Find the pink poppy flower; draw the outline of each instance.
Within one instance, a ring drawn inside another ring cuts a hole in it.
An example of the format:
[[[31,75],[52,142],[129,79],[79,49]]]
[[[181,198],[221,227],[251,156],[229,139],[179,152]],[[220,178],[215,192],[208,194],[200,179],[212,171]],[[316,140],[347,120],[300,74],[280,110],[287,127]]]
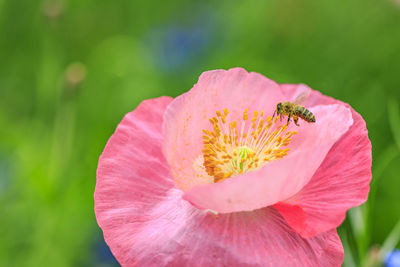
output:
[[[340,266],[343,260],[343,247],[335,229],[343,222],[347,210],[366,201],[371,177],[371,147],[364,119],[347,104],[326,96],[303,85],[278,84],[257,73],[249,73],[241,68],[209,71],[201,75],[197,84],[188,92],[176,98],[164,97],[144,101],[133,111],[125,116],[108,142],[99,160],[95,196],[95,213],[107,243],[122,266]],[[316,122],[311,124],[299,118],[299,126],[271,117],[278,102],[291,101],[304,92],[309,95],[302,105],[314,114]]]

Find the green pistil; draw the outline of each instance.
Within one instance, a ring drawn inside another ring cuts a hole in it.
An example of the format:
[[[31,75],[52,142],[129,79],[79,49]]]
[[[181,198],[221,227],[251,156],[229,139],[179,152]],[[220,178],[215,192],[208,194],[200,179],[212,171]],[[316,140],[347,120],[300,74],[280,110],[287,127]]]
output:
[[[237,165],[239,161],[239,167],[242,172],[244,169],[244,163],[246,162],[249,164],[250,163],[254,160],[252,160],[252,155],[254,155],[255,151],[250,148],[246,146],[242,146],[235,149],[234,152],[236,152],[238,156],[238,158],[234,159],[233,164],[237,166]],[[250,158],[251,162],[247,162]]]

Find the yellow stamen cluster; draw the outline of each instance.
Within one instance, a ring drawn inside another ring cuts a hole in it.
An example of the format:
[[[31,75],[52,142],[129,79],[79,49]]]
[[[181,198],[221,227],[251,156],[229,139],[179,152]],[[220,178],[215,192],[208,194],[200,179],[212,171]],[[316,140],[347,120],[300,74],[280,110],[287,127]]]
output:
[[[209,119],[213,129],[212,131],[204,130],[203,141],[204,145],[203,154],[205,171],[210,175],[214,177],[214,182],[218,182],[235,175],[260,168],[267,162],[281,158],[288,154],[289,148],[281,148],[289,145],[292,136],[296,134],[296,131],[287,131],[287,127],[286,123],[277,126],[278,117],[273,120],[271,116],[263,117],[263,112],[254,111],[250,124],[246,125],[249,117],[247,108],[243,113],[242,121],[239,126],[236,120],[231,122],[229,119],[229,111],[226,107],[223,111],[216,111],[216,116]]]

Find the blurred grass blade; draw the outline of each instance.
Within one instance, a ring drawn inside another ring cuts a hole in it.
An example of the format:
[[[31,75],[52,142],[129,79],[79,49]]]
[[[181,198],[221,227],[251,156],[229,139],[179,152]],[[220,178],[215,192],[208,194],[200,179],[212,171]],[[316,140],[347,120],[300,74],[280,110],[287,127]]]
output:
[[[350,250],[352,255],[352,261],[356,264],[354,265],[359,266],[360,260],[359,251],[357,241],[355,237],[353,229],[348,216],[344,222],[343,224],[345,229],[347,242],[349,250],[348,249],[347,254]]]
[[[343,227],[340,229],[339,230],[342,242],[345,253],[344,258],[343,267],[356,267],[355,260],[354,261],[353,251],[349,243],[349,240],[347,231],[346,227]]]
[[[349,210],[348,213],[348,217],[354,233],[356,239],[359,240],[360,237],[365,230],[365,221],[363,212],[362,207],[358,206],[360,207],[355,207]]]
[[[391,143],[380,155],[374,160],[372,175],[373,173],[373,178],[371,181],[371,190],[369,195],[369,199],[370,199],[374,198],[378,180],[379,180],[385,170],[389,165],[399,154],[399,149]]]
[[[365,204],[364,206],[354,207],[348,211],[348,219],[353,231],[354,237],[357,243],[358,255],[362,262],[366,257],[368,252],[367,250],[369,246],[370,238],[369,236],[370,234],[368,230],[369,225],[367,215],[368,217],[368,210]]]
[[[399,242],[400,238],[400,219],[396,224],[391,232],[383,243],[382,247],[381,248],[381,258],[384,259],[384,257],[396,247]]]
[[[373,177],[374,179],[370,182],[375,183],[376,178],[381,176],[386,168],[390,164],[393,159],[399,155],[399,149],[391,143],[385,150],[384,150],[374,162]]]
[[[392,98],[388,101],[387,109],[388,107],[388,114],[390,127],[396,144],[398,149],[400,149],[400,120],[399,105],[397,101]]]

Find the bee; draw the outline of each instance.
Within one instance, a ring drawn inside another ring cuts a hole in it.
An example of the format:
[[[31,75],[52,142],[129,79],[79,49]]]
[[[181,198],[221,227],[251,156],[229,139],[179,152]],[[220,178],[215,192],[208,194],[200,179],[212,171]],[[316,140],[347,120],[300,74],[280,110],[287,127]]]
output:
[[[289,124],[291,118],[293,118],[294,123],[298,126],[299,126],[298,122],[298,118],[300,118],[310,123],[315,123],[316,121],[315,117],[311,111],[310,111],[306,108],[300,105],[308,96],[310,91],[308,90],[309,91],[305,91],[296,97],[296,99],[292,102],[280,102],[278,103],[274,112],[273,117],[274,119],[275,114],[280,117],[281,121],[283,116],[287,115],[288,116],[287,125]]]

